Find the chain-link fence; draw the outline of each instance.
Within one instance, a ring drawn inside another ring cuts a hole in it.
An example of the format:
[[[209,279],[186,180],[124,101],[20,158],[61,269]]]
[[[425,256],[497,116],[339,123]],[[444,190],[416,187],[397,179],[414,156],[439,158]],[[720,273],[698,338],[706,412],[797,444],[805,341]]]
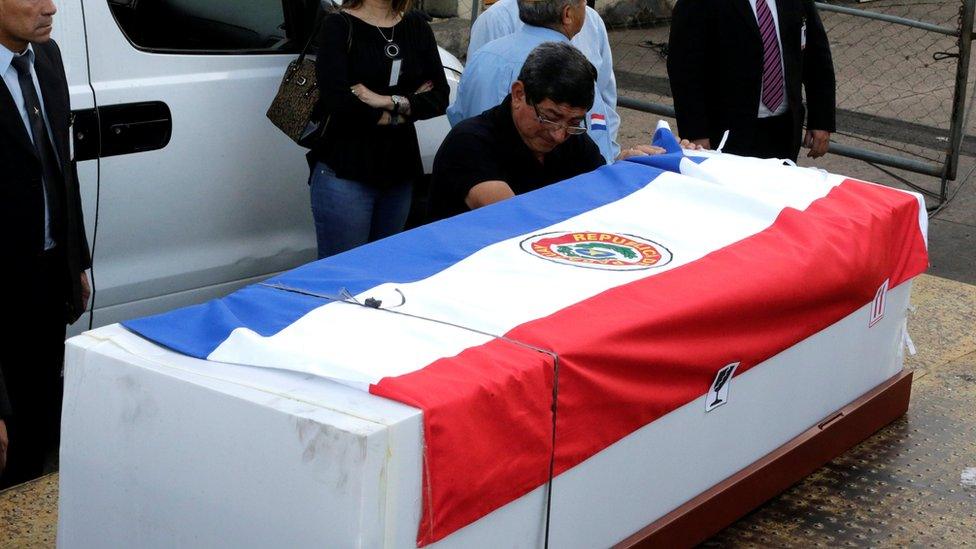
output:
[[[866,3],[834,3],[821,6],[820,12],[830,41],[837,80],[837,132],[833,137],[832,152],[858,157],[860,151],[875,161],[933,175],[953,178],[955,166],[951,144],[953,122],[964,122],[966,112],[955,103],[961,42],[958,32],[963,16],[963,7],[973,0],[878,0]],[[665,16],[609,29],[621,106],[634,106],[635,102],[652,103],[659,114],[665,114],[672,103],[666,69],[669,22]],[[976,139],[969,137],[972,128],[961,125],[959,135],[968,135],[959,142],[963,154],[976,156]],[[907,20],[900,22],[875,20],[853,13],[838,13],[856,8]],[[940,191],[929,188],[929,194],[945,200],[945,184]],[[924,23],[927,29],[909,27],[912,21]],[[962,58],[968,62],[968,51]]]

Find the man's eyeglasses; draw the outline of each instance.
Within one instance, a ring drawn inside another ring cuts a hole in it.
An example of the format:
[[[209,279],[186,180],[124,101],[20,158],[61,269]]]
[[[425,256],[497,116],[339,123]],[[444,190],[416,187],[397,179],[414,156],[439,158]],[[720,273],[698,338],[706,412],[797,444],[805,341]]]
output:
[[[586,132],[587,128],[585,124],[585,120],[581,120],[577,125],[572,125],[560,122],[551,121],[542,116],[537,105],[533,104],[537,120],[549,131],[554,132],[564,130],[570,135],[579,135]]]

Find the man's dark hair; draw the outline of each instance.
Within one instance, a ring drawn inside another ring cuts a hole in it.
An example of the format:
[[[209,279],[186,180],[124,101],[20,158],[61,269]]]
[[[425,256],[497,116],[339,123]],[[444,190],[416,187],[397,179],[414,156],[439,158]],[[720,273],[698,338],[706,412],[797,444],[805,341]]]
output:
[[[597,73],[595,68],[578,49],[567,43],[553,42],[546,42],[533,49],[522,66],[518,78],[523,84],[528,101],[532,104],[537,104],[547,98],[557,103],[564,103],[577,108],[591,109],[594,99],[594,89]]]
[[[527,25],[550,28],[556,28],[561,24],[562,14],[565,7],[577,4],[581,0],[517,0],[520,20]]]

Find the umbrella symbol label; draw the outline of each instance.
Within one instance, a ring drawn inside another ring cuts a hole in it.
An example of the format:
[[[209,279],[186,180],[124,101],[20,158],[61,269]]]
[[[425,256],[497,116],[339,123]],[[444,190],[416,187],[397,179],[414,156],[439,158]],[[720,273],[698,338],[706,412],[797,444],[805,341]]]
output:
[[[705,412],[709,412],[714,409],[728,402],[731,380],[737,367],[741,363],[735,362],[725,366],[717,372],[715,379],[711,385],[705,401]]]

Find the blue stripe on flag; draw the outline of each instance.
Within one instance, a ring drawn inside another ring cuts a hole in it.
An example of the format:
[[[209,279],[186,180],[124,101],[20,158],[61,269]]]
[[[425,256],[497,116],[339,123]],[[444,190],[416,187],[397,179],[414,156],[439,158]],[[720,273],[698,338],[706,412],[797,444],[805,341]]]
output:
[[[666,153],[681,153],[682,150],[678,141],[670,129],[662,127],[656,130],[652,138],[652,144],[665,149]]]
[[[665,128],[658,128],[655,133],[652,139],[652,144],[662,148],[667,152],[663,155],[645,156],[639,156],[631,157],[627,159],[629,161],[663,170],[677,173],[681,173],[680,164],[682,159],[686,159],[699,164],[708,158],[706,157],[686,156],[677,139],[669,129]]]
[[[326,295],[337,295],[344,289],[354,295],[384,283],[409,283],[432,276],[491,244],[540,229],[620,199],[644,187],[662,173],[661,169],[630,162],[619,163],[483,208],[408,231],[292,270],[267,281]],[[253,284],[218,300],[122,323],[125,327],[161,345],[190,356],[206,358],[237,328],[248,328],[263,336],[273,335],[324,303],[320,299]]]

